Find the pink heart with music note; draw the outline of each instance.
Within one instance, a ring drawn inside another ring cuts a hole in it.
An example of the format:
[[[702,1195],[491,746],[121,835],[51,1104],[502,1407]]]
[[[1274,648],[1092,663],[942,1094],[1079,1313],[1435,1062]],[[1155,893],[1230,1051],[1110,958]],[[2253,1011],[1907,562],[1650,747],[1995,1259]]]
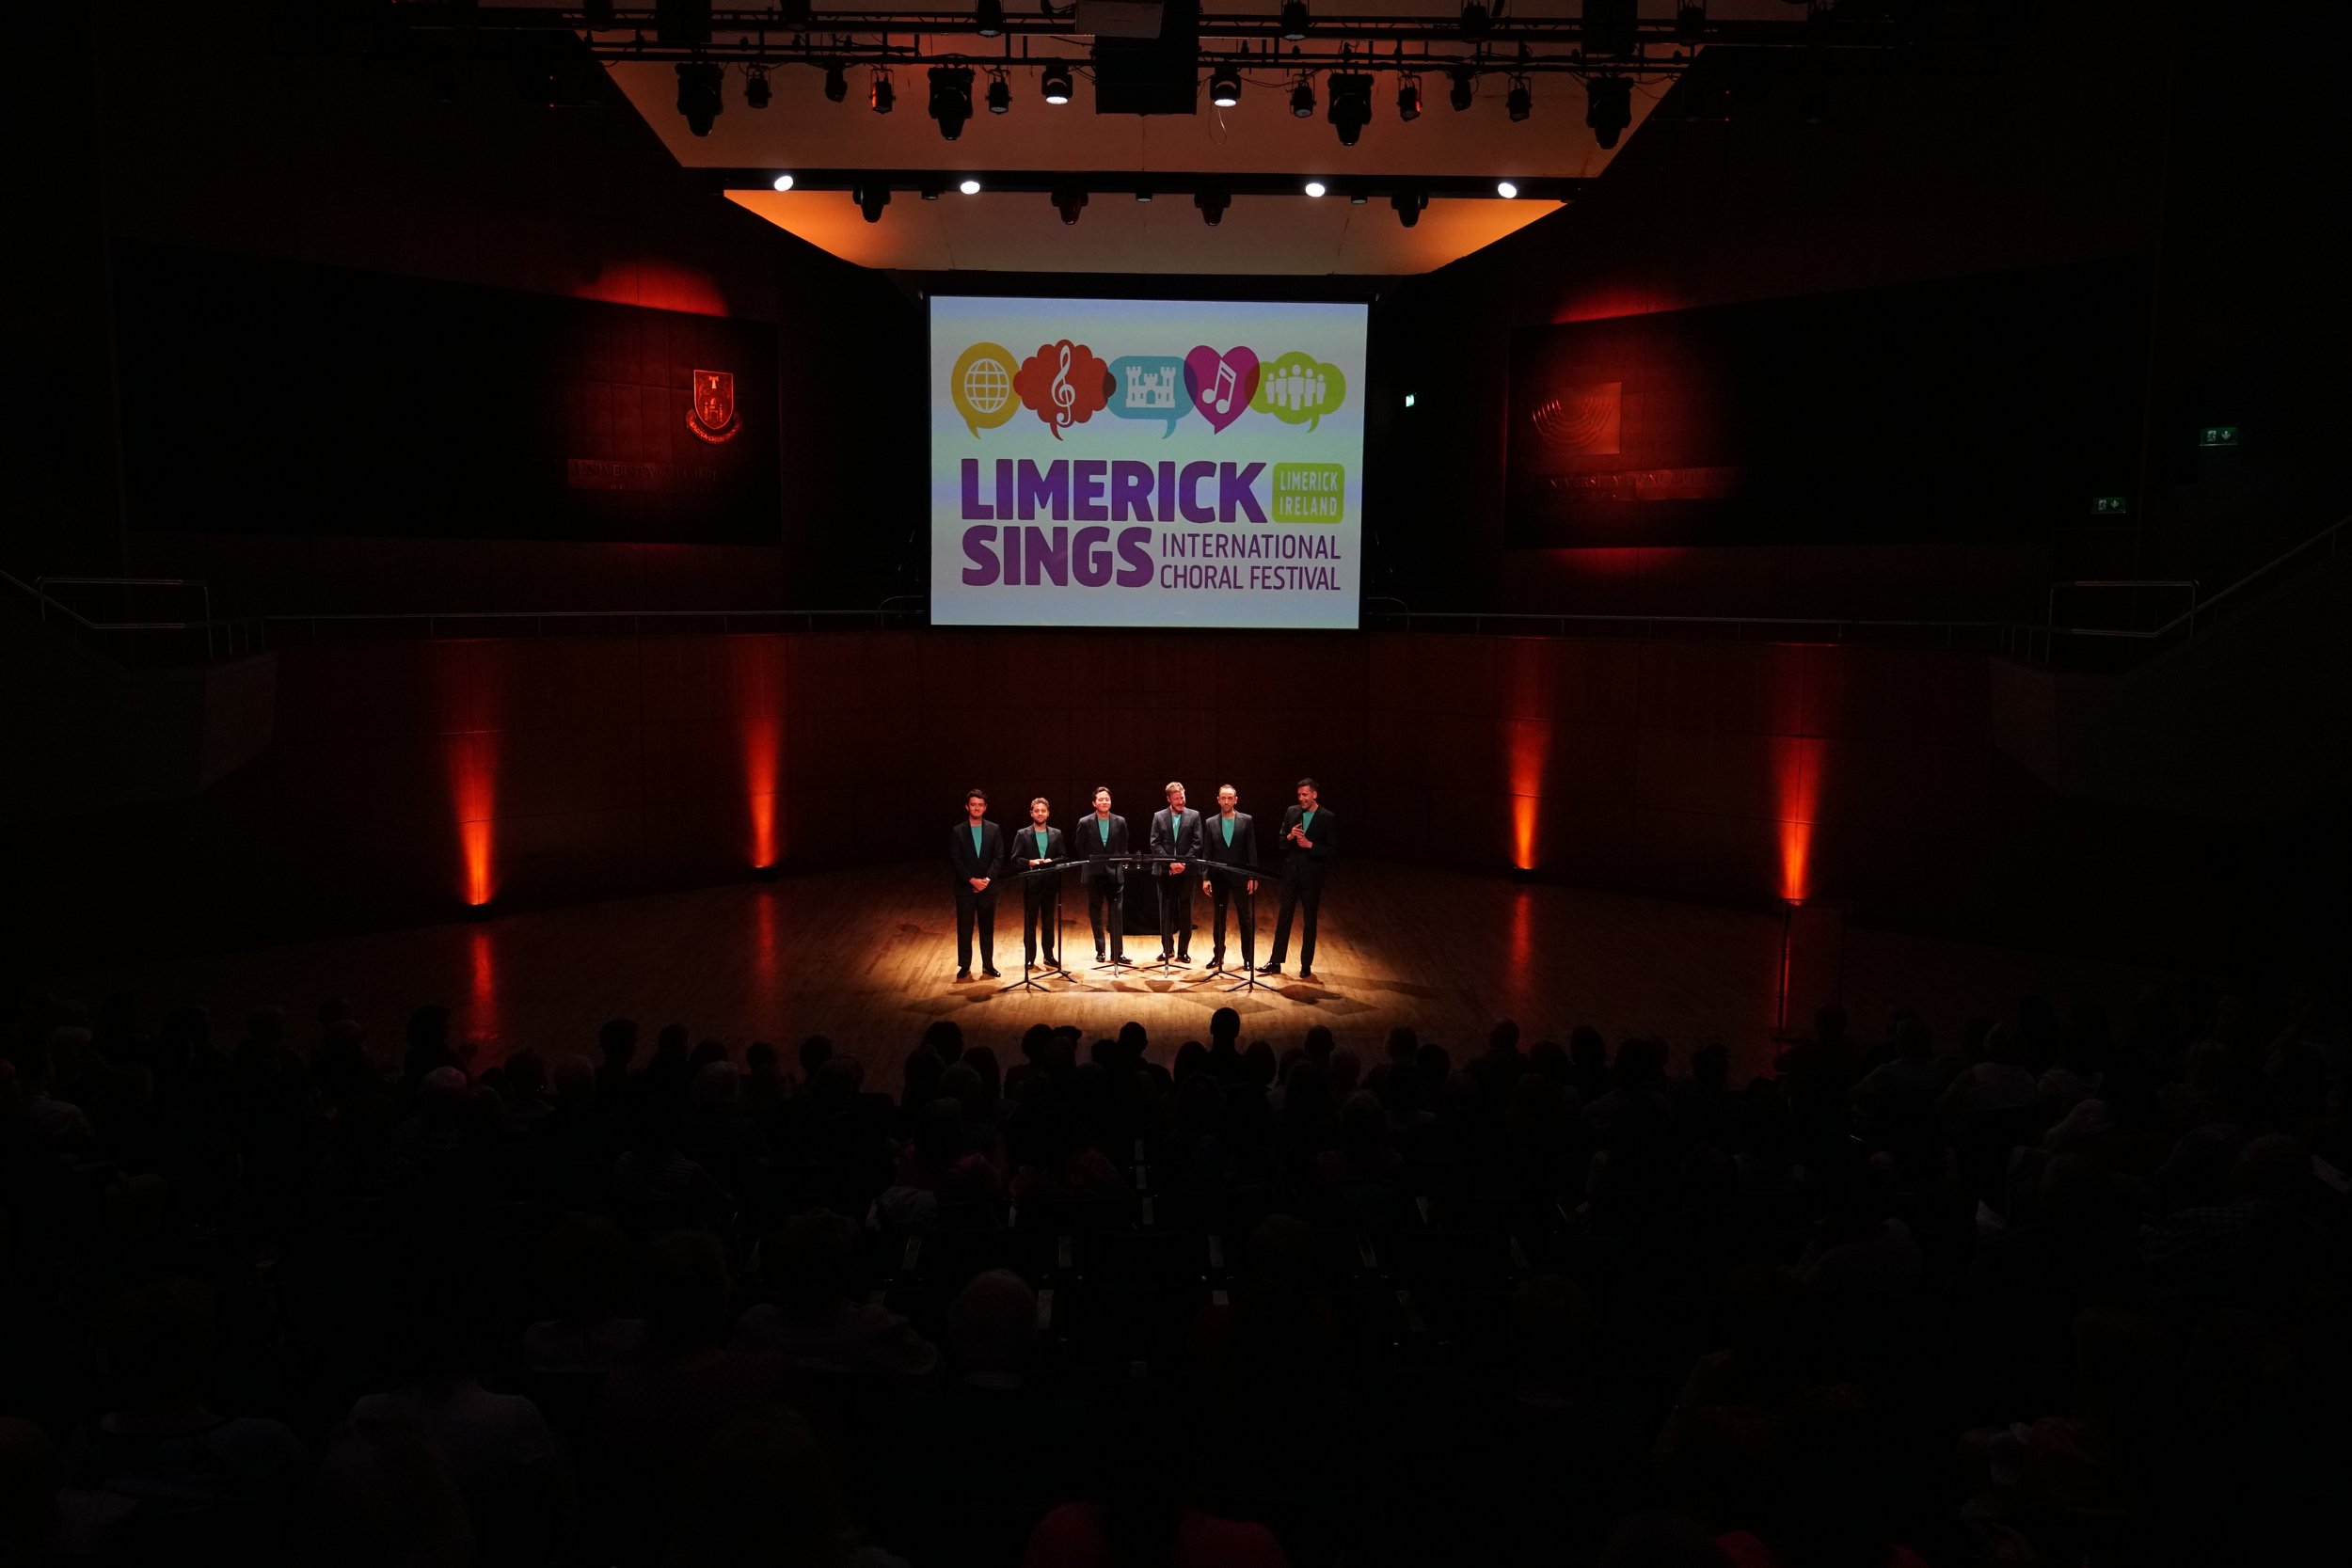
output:
[[[1184,360],[1186,389],[1194,404],[1216,433],[1223,430],[1247,410],[1260,380],[1259,356],[1246,346],[1230,349],[1221,354],[1204,344],[1190,351]]]

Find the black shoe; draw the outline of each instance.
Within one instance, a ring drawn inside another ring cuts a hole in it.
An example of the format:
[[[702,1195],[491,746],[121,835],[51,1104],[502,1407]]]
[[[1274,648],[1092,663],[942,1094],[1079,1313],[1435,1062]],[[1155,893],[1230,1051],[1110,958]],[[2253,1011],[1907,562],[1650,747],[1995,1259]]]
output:
[[[1168,964],[1171,960],[1172,955],[1168,950],[1163,949],[1160,954],[1158,961],[1163,964]]]
[[[1103,964],[1106,961],[1104,953],[1102,949],[1098,948],[1096,955],[1096,960],[1097,965]]]
[[[981,973],[986,978],[1001,978],[1000,973],[992,967],[984,967]]]
[[[1188,953],[1179,950],[1176,956],[1176,959],[1179,964],[1184,966],[1189,966],[1191,962]]]
[[[1279,974],[1282,973],[1282,964],[1279,961],[1270,961],[1258,967],[1258,973],[1269,974]]]
[[[1314,980],[1316,977],[1311,968],[1302,966],[1297,976],[1304,980]]]
[[[1121,967],[1135,967],[1135,962],[1122,954],[1112,957],[1110,961],[1112,965]]]
[[[1220,952],[1213,955],[1206,967],[1212,970],[1219,970],[1224,968],[1224,954]]]
[[[955,978],[958,983],[969,982],[972,978],[969,969],[960,969],[957,973]]]

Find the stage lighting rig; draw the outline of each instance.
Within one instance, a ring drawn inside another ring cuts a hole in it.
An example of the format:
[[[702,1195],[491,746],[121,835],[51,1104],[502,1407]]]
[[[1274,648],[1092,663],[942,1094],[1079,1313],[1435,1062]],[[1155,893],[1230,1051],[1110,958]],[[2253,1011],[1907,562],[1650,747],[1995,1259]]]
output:
[[[1286,0],[1280,8],[1280,35],[1284,41],[1297,42],[1306,39],[1311,27],[1310,9],[1304,0]]]
[[[1291,110],[1295,117],[1304,119],[1312,118],[1317,104],[1311,72],[1301,71],[1290,98]]]
[[[708,136],[716,118],[723,110],[722,87],[723,68],[714,63],[696,61],[675,66],[677,82],[675,107],[685,119],[692,135],[698,137]]]
[[[1635,52],[1638,28],[1638,0],[1581,0],[1581,49],[1587,58],[1626,58]]]
[[[1005,13],[1001,0],[979,0],[975,14],[975,30],[979,37],[993,39],[1001,36],[1004,30]]]
[[[991,81],[986,92],[986,105],[990,113],[999,116],[1008,113],[1011,105],[1011,90],[1007,73],[1000,68],[991,70]]]
[[[1342,146],[1352,148],[1358,144],[1361,133],[1372,118],[1374,81],[1372,76],[1363,72],[1343,71],[1332,73],[1328,79],[1329,104],[1327,118],[1337,133]]]
[[[825,68],[824,96],[830,103],[838,103],[845,102],[848,92],[848,81],[845,67],[841,61],[828,61]]]
[[[890,203],[891,194],[888,184],[867,183],[854,186],[851,192],[853,198],[867,223],[872,224],[879,223],[883,211]]]
[[[869,90],[869,106],[874,114],[884,115],[891,113],[895,105],[895,88],[887,67],[877,67],[873,69],[872,82]]]
[[[1532,115],[1532,90],[1525,75],[1514,76],[1505,100],[1509,120],[1515,123],[1524,122]]]
[[[1073,94],[1073,76],[1071,67],[1065,63],[1049,63],[1041,73],[1041,95],[1047,103],[1057,105],[1068,104]]]
[[[1088,194],[1084,189],[1076,187],[1061,187],[1053,192],[1052,200],[1065,226],[1075,226],[1088,203]]]
[[[755,65],[747,68],[743,97],[746,106],[755,111],[767,109],[771,103],[772,92],[766,67]]]
[[[1593,131],[1598,146],[1604,150],[1614,149],[1621,134],[1630,123],[1631,79],[1624,76],[1593,76],[1586,83],[1588,103],[1585,122]]]
[[[1478,0],[1466,0],[1460,9],[1458,24],[1460,33],[1465,39],[1475,40],[1484,38],[1490,29],[1492,17],[1489,8]]]
[[[1420,79],[1417,73],[1406,73],[1400,78],[1396,98],[1396,103],[1400,119],[1408,123],[1419,119],[1422,111],[1422,96]]]
[[[1213,228],[1219,226],[1231,203],[1230,194],[1221,186],[1207,185],[1196,192],[1193,199],[1206,225]]]
[[[1450,68],[1449,103],[1456,113],[1469,111],[1474,99],[1476,72],[1470,65],[1457,65]]]
[[[1232,107],[1238,103],[1241,87],[1239,70],[1232,65],[1218,65],[1211,71],[1209,94],[1212,103],[1218,107]]]
[[[1677,0],[1676,14],[1676,37],[1678,42],[1688,45],[1695,44],[1702,40],[1708,21],[1705,0]]]
[[[1401,226],[1409,229],[1415,227],[1427,205],[1428,199],[1426,192],[1415,187],[1405,187],[1392,192],[1390,200]]]
[[[944,66],[930,68],[928,113],[937,122],[943,138],[948,141],[958,140],[973,111],[973,71],[969,67]]]

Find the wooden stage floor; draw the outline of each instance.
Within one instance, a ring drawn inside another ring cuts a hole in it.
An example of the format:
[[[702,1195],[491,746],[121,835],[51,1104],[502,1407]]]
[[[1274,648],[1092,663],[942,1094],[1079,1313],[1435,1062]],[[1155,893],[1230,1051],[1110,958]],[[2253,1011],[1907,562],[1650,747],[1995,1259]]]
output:
[[[1665,1037],[1678,1066],[1694,1044],[1724,1039],[1741,1077],[1770,1064],[1781,923],[1773,916],[1359,860],[1347,865],[1325,898],[1315,984],[1288,976],[1258,991],[1229,995],[1226,981],[1079,971],[1082,985],[1052,979],[1053,993],[998,992],[998,982],[955,985],[953,905],[942,870],[930,862],[804,876],[264,948],[63,978],[56,989],[95,1004],[103,989],[134,987],[147,1028],[183,1002],[211,1006],[216,1041],[233,1044],[246,1008],[269,1002],[286,1006],[294,1039],[313,1038],[312,1009],[326,996],[350,1001],[375,1053],[395,1057],[408,1009],[431,1001],[451,1006],[458,1034],[481,1040],[478,1067],[528,1044],[547,1053],[592,1051],[598,1024],[614,1015],[637,1018],[645,1041],[671,1021],[741,1051],[755,1037],[789,1047],[818,1032],[867,1062],[869,1086],[896,1087],[899,1062],[931,1019],[952,1018],[1010,1063],[1022,1030],[1034,1022],[1075,1022],[1091,1037],[1140,1020],[1163,1061],[1185,1039],[1204,1037],[1212,1009],[1231,1004],[1244,1014],[1244,1041],[1264,1037],[1281,1050],[1322,1022],[1368,1057],[1400,1022],[1462,1054],[1501,1017],[1518,1019],[1531,1042],[1590,1022],[1612,1040],[1643,1032]],[[1894,1005],[1918,1008],[1947,1042],[1970,1015],[2006,1017],[2024,993],[2103,1002],[2121,1019],[2140,990],[2170,980],[2155,971],[1851,928],[1845,939],[1844,999],[1860,1031],[1871,1035]],[[1020,973],[1020,910],[1016,895],[1000,901],[996,960],[1009,980]],[[1082,903],[1069,911],[1072,957],[1092,958]],[[1269,944],[1276,899],[1262,892],[1260,958]],[[1156,936],[1131,938],[1130,958],[1156,957]]]

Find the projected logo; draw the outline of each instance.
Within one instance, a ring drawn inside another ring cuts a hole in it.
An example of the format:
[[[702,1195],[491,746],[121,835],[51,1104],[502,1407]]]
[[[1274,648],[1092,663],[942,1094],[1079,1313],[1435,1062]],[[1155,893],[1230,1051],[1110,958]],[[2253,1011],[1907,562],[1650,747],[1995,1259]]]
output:
[[[1345,397],[1345,379],[1337,366],[1316,360],[1304,353],[1290,352],[1263,367],[1250,407],[1290,424],[1306,424],[1311,430],[1319,426],[1320,419],[1337,410]]]
[[[1173,434],[1176,425],[1193,406],[1184,386],[1184,361],[1173,356],[1128,356],[1113,360],[1109,366],[1113,386],[1107,412],[1120,419],[1163,422],[1163,437]]]
[[[1235,347],[1222,352],[1201,344],[1189,352],[1184,360],[1187,394],[1215,432],[1221,433],[1247,410],[1258,387],[1261,368],[1257,353],[1247,347]]]
[[[700,439],[715,444],[731,439],[739,431],[733,373],[697,369],[691,372],[689,427]]]
[[[1066,339],[1041,347],[1023,363],[1013,378],[1013,388],[1021,402],[1049,426],[1057,441],[1065,429],[1086,421],[1107,405],[1114,388],[1108,365],[1086,346]]]
[[[959,357],[951,372],[949,389],[952,402],[976,439],[982,429],[993,429],[1009,421],[1018,410],[1019,403],[1014,390],[1015,360],[1010,352],[993,342],[977,342],[968,347]]]

